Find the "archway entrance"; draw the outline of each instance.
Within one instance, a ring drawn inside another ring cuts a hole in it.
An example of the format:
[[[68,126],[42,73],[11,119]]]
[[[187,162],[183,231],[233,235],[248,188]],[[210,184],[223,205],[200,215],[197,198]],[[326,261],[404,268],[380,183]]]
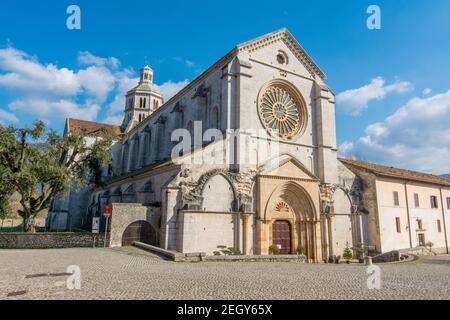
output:
[[[130,224],[125,230],[122,237],[122,246],[128,246],[132,245],[135,241],[137,242],[141,242],[152,245],[157,245],[156,237],[156,233],[150,223],[146,221],[137,221]]]
[[[280,254],[292,254],[292,240],[291,225],[289,221],[283,220],[276,220],[272,226],[272,241],[273,245],[277,246],[279,251],[277,252]]]
[[[309,261],[320,261],[322,248],[321,238],[320,219],[318,216],[319,208],[318,204],[319,194],[319,189],[317,181],[312,180],[310,181],[289,181],[281,182],[271,188],[272,192],[267,196],[268,192],[261,192],[262,205],[259,205],[263,214],[257,222],[257,240],[258,252],[261,254],[269,254],[270,248],[273,245],[278,247],[280,253],[287,254],[293,254],[300,252],[306,256]],[[265,190],[269,187],[274,186],[273,181],[267,181],[261,178],[261,183],[266,182],[266,187],[260,190]]]

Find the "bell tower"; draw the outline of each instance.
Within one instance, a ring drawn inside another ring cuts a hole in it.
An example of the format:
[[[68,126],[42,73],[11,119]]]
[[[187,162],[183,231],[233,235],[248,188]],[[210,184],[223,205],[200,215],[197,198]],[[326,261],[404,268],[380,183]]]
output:
[[[161,94],[154,88],[153,79],[154,72],[147,64],[140,72],[140,80],[138,85],[126,93],[125,113],[123,122],[121,128],[124,133],[128,132],[162,106],[164,102]]]

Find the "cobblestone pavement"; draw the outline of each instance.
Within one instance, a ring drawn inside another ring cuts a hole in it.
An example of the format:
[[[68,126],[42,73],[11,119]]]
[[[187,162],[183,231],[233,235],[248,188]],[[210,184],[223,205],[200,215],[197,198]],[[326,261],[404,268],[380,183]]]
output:
[[[369,290],[366,285],[367,281],[366,268],[361,265],[309,265],[292,262],[285,263],[235,262],[174,263],[135,248],[114,249],[10,250],[0,250],[0,299],[231,299],[384,299],[450,299],[450,256],[428,257],[413,262],[381,265],[381,290]],[[29,275],[56,273],[65,273],[69,265],[78,265],[81,270],[81,290],[68,290],[66,284],[67,275],[25,278]],[[17,296],[7,296],[15,292]]]

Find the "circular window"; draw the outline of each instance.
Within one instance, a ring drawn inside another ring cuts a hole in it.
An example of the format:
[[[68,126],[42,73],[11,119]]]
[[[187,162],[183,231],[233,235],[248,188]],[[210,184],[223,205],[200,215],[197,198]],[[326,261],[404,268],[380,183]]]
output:
[[[261,90],[258,101],[258,110],[261,122],[267,131],[272,135],[287,140],[292,139],[304,132],[306,123],[307,111],[302,97],[295,87],[283,80],[275,80],[268,84]]]
[[[282,55],[281,53],[277,55],[277,60],[279,64],[285,64],[286,60],[284,56],[285,55]]]

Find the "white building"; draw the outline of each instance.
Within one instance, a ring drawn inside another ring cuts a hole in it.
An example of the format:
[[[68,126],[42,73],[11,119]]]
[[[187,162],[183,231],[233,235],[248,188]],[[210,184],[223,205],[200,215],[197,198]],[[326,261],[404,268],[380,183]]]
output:
[[[143,68],[139,85],[128,93],[121,139],[111,149],[113,161],[112,175],[107,178],[107,188],[92,191],[87,217],[98,216],[104,205],[112,203],[114,208],[111,226],[111,246],[120,246],[139,240],[180,252],[205,252],[212,255],[221,246],[232,247],[246,254],[267,254],[276,247],[280,253],[305,252],[311,260],[321,261],[332,255],[341,255],[346,246],[355,246],[361,243],[372,247],[378,252],[414,247],[429,241],[442,250],[447,250],[449,211],[450,179],[417,173],[415,180],[401,174],[402,170],[397,170],[397,175],[389,176],[379,173],[383,167],[337,159],[334,94],[325,84],[325,75],[285,28],[236,46],[164,104],[161,95],[152,87],[153,71],[148,67]],[[181,127],[197,137],[211,134],[222,139],[202,139],[187,143],[196,145],[192,155],[185,153],[175,161],[171,154],[178,143],[171,140],[172,133]],[[425,206],[428,195],[436,195],[439,208],[430,210]],[[418,208],[410,206],[415,193],[419,194],[422,205]],[[397,207],[388,201],[395,190],[399,203]],[[210,156],[214,161],[197,161],[200,154]],[[233,139],[228,139],[231,130],[240,130]],[[422,220],[422,228],[416,229],[415,220]],[[408,207],[404,195],[404,184],[408,194]],[[263,144],[266,150],[255,147]]]

